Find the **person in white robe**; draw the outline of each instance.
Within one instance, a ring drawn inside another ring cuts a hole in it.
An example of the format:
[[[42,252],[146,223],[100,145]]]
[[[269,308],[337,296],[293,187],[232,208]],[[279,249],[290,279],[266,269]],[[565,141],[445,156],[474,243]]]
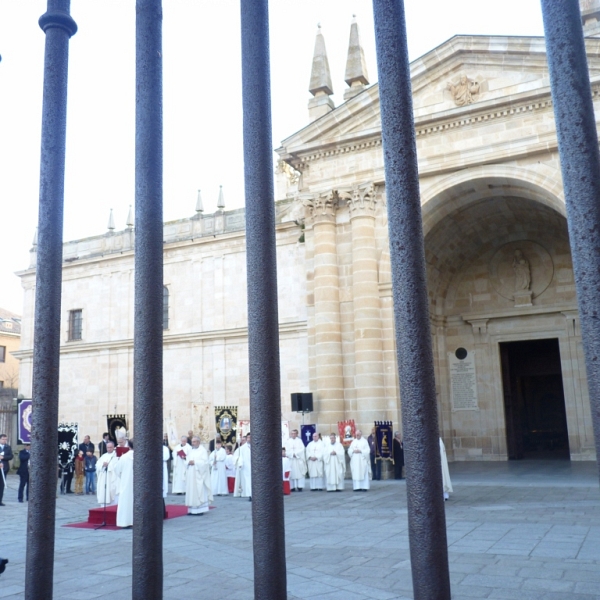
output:
[[[220,440],[216,440],[215,445],[215,450],[212,451],[209,457],[209,461],[211,469],[211,483],[213,496],[228,495],[226,467],[225,463],[227,455]]]
[[[233,457],[235,473],[234,492],[234,497],[241,497],[242,487],[241,489],[240,462],[240,452],[246,440],[244,435],[240,440],[240,444],[234,452]]]
[[[251,502],[252,491],[251,468],[251,435],[249,432],[246,436],[246,440],[245,445],[241,446],[238,461],[239,477],[239,481],[241,489],[240,497],[248,497]]]
[[[117,508],[116,526],[125,528],[132,527],[133,523],[133,469],[134,461],[133,440],[128,440],[129,451],[123,454],[118,460],[115,470],[119,478],[119,490],[118,494],[119,500]]]
[[[283,486],[283,495],[291,495],[290,482],[290,477],[291,465],[289,460],[286,455],[285,447],[282,448],[282,464]]]
[[[172,494],[186,494],[186,477],[187,467],[186,458],[192,447],[188,444],[186,436],[181,436],[180,443],[175,446],[172,453],[172,465],[173,469],[172,488]]]
[[[226,453],[225,466],[226,475],[227,479],[228,493],[235,493],[235,476],[236,472],[234,459],[231,446],[227,445],[225,449]]]
[[[446,452],[445,446],[443,441],[440,436],[439,440],[441,459],[441,465],[443,488],[444,500],[448,500],[450,492],[453,493],[452,483],[451,482]]]
[[[163,445],[163,499],[167,497],[168,493],[169,476],[167,463],[171,458],[171,452],[168,447]]]
[[[118,460],[113,442],[106,442],[107,452],[100,457],[96,464],[97,484],[97,497],[98,503],[102,506],[113,504],[117,495],[118,491],[119,478],[116,472],[116,468]]]
[[[345,452],[341,443],[336,440],[336,435],[332,433],[330,436],[330,443],[324,447],[324,452],[323,457],[325,478],[328,492],[338,492],[344,490],[344,481],[346,469],[345,456]]]
[[[350,458],[350,465],[352,474],[353,486],[353,491],[367,491],[370,487],[371,470],[370,461],[370,450],[368,442],[362,435],[361,430],[357,430],[355,439],[353,440],[348,449],[348,454]]]
[[[186,486],[185,505],[188,506],[188,515],[201,515],[209,511],[209,504],[213,499],[211,484],[208,454],[205,448],[200,445],[200,440],[196,435],[192,439],[192,448],[187,455],[186,460],[187,467],[186,478]]]
[[[305,447],[302,441],[298,436],[298,431],[294,429],[291,433],[291,437],[285,442],[286,454],[291,464],[291,468],[290,483],[292,491],[302,491],[305,484],[305,478],[307,471]]]
[[[306,448],[306,460],[308,468],[308,473],[310,480],[310,487],[311,491],[322,491],[323,481],[323,463],[324,443],[319,437],[317,433],[313,433],[313,439]]]

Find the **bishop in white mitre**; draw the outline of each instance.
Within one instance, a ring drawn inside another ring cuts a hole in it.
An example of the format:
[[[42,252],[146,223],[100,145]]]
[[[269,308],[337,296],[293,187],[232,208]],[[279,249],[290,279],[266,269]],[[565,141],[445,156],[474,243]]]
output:
[[[208,455],[206,449],[200,445],[200,439],[195,436],[192,439],[192,447],[186,458],[186,487],[185,504],[188,508],[188,515],[201,515],[209,510],[209,503],[213,500]]]
[[[313,435],[313,439],[308,445],[305,452],[308,469],[308,473],[310,480],[310,485],[311,491],[321,491],[323,484],[323,462],[324,444],[316,432]]]
[[[285,442],[286,455],[290,461],[291,465],[290,484],[292,491],[302,491],[304,487],[307,468],[306,462],[305,447],[298,435],[298,431],[294,429],[291,433],[291,437]]]
[[[186,477],[187,467],[186,458],[192,448],[188,443],[186,436],[181,436],[180,443],[175,446],[172,453],[173,478],[172,483],[172,494],[182,494],[186,493]]]
[[[226,464],[227,455],[225,450],[222,446],[221,440],[217,440],[215,444],[215,448],[211,453],[209,457],[209,462],[211,469],[211,484],[213,496],[228,495]]]
[[[353,491],[367,491],[370,487],[371,470],[370,461],[370,450],[368,442],[362,435],[361,431],[357,429],[355,438],[348,448],[348,454],[350,458],[350,465],[352,474],[353,486]]]
[[[323,459],[325,478],[328,492],[334,491],[338,492],[344,490],[344,481],[346,469],[345,456],[345,452],[341,443],[336,440],[336,436],[332,433],[330,436],[330,444],[324,447]]]
[[[129,451],[123,454],[118,460],[115,470],[119,478],[119,487],[118,494],[119,500],[117,508],[116,525],[124,528],[133,526],[133,469],[134,461],[133,440],[128,440]]]
[[[97,495],[98,503],[103,506],[113,504],[118,492],[119,478],[116,469],[119,460],[115,451],[114,443],[110,441],[106,443],[107,452],[102,455],[96,463],[97,483]]]

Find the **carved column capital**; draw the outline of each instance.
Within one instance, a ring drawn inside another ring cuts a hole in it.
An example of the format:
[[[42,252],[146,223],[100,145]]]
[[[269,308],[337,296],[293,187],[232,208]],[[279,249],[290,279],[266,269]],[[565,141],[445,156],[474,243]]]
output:
[[[335,222],[335,213],[338,207],[338,194],[333,190],[312,194],[303,195],[299,196],[299,199],[305,207],[308,215],[314,223],[325,222]]]
[[[368,183],[357,184],[353,186],[351,191],[339,195],[347,200],[350,212],[350,218],[369,216],[374,218],[375,214],[377,199],[376,197],[377,189],[373,182],[366,182]]]

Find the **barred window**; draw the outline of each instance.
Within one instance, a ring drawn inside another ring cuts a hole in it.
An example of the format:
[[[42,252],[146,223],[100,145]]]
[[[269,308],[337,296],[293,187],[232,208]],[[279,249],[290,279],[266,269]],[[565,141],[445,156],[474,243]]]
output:
[[[167,330],[169,326],[169,291],[167,286],[163,286],[163,330]]]
[[[77,309],[69,311],[69,322],[68,339],[69,341],[80,340],[82,339],[82,309]]]

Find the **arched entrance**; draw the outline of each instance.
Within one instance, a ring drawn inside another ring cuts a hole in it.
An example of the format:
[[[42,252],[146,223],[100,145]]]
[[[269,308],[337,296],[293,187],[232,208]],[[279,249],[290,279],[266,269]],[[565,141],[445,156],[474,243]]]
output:
[[[581,459],[593,457],[593,434],[586,418],[589,408],[566,220],[557,197],[530,183],[488,177],[471,182],[465,180],[444,191],[424,205],[425,247],[430,305],[433,326],[436,374],[439,382],[439,405],[441,427],[455,460],[499,460],[552,454]]]

